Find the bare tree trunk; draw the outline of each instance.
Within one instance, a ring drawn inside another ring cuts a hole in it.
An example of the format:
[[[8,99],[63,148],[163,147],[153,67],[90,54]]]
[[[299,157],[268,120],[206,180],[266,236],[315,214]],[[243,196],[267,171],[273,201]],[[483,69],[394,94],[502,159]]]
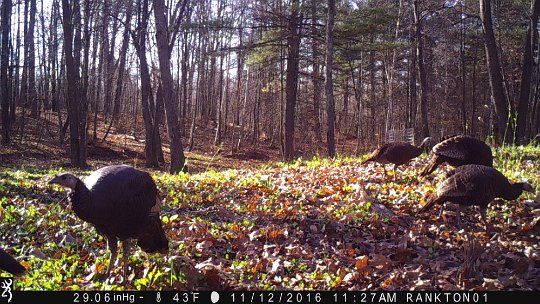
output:
[[[520,93],[517,112],[516,144],[525,144],[527,141],[526,135],[527,115],[529,112],[529,105],[531,98],[531,86],[533,65],[534,65],[533,59],[534,49],[536,45],[534,42],[537,34],[537,23],[540,11],[540,0],[532,0],[531,3],[530,21],[528,27],[524,46],[524,50],[522,64],[522,69]]]
[[[390,65],[386,70],[386,77],[388,81],[387,90],[388,109],[387,109],[385,126],[386,132],[394,128],[393,119],[394,121],[394,76],[396,68],[396,64],[398,49],[394,48],[392,52],[392,57]],[[398,0],[398,11],[395,30],[394,33],[394,41],[398,41],[400,29],[402,10],[403,5],[402,0]]]
[[[192,74],[188,68],[190,58],[189,54],[191,49],[189,48],[191,44],[189,40],[189,33],[186,31],[183,35],[183,45],[182,60],[180,65],[181,73],[181,81],[180,85],[181,91],[181,124],[182,130],[186,131],[187,125],[186,119],[187,115],[188,102],[190,99],[188,95],[188,73]]]
[[[219,71],[219,76],[218,89],[219,91],[216,118],[217,123],[216,128],[214,140],[214,146],[219,146],[222,142],[222,134],[223,116],[222,114],[223,110],[223,93],[226,88],[223,88],[223,84],[224,72],[223,67],[225,54],[224,56],[223,52],[220,56]]]
[[[2,35],[0,57],[0,100],[2,123],[2,145],[8,145],[11,140],[10,136],[11,120],[9,115],[10,111],[9,85],[8,78],[9,52],[9,35],[11,27],[11,15],[12,5],[11,0],[2,0],[2,12],[1,25]]]
[[[478,62],[478,58],[477,54],[478,50],[479,49],[475,48],[473,59],[472,83],[471,92],[471,98],[472,102],[471,107],[471,134],[475,135],[476,136],[477,123],[476,112],[477,114],[476,107],[476,78]]]
[[[27,50],[25,58],[25,66],[27,69],[27,92],[25,92],[26,96],[26,103],[31,105],[31,115],[34,119],[38,117],[38,112],[39,104],[36,95],[35,70],[35,45],[34,38],[36,18],[37,7],[36,6],[36,0],[30,0],[29,17],[29,23],[27,31],[25,37],[25,47]]]
[[[171,160],[170,173],[176,173],[185,170],[185,159],[181,135],[181,127],[179,123],[177,100],[174,90],[174,83],[170,67],[172,46],[175,42],[169,35],[169,26],[167,20],[164,0],[154,0],[154,12],[157,48],[159,62],[161,83],[163,91],[164,102],[168,129],[168,133],[170,140],[170,146]],[[187,4],[187,0],[184,0],[182,6],[182,12],[180,12],[178,18],[182,18],[183,12]],[[181,21],[175,20],[179,23]]]
[[[286,100],[284,134],[284,156],[285,160],[291,160],[294,158],[295,150],[294,144],[295,122],[295,115],[298,85],[299,59],[299,52],[301,39],[300,34],[299,0],[293,0],[291,3],[291,14],[289,17],[287,28],[288,33],[287,42],[288,50],[287,61],[286,82],[285,86]]]
[[[508,110],[509,102],[505,93],[505,85],[501,69],[494,31],[492,17],[491,4],[491,0],[480,0],[480,15],[484,31],[484,41],[486,52],[486,61],[488,66],[489,82],[496,115],[497,115],[498,137],[498,142],[512,142],[513,134],[513,129],[509,115],[510,114]]]
[[[376,96],[376,90],[375,75],[376,71],[375,58],[375,51],[371,50],[369,55],[370,77],[369,81],[370,81],[369,87],[370,87],[369,101],[370,115],[370,133],[372,137],[373,135],[373,140],[376,140],[375,135],[376,120],[375,119],[375,107],[377,103]],[[374,43],[374,38],[372,33],[370,36],[370,43]]]
[[[93,12],[90,8],[90,1],[85,1],[84,14],[85,20],[84,25],[82,30],[77,30],[74,42],[74,50],[76,65],[77,66],[81,67],[81,74],[82,76],[80,80],[79,90],[80,98],[80,118],[79,125],[80,147],[80,151],[81,159],[84,160],[84,166],[86,166],[87,152],[87,139],[88,101],[87,94],[89,82],[89,61],[91,33],[90,28],[93,18],[92,16]],[[79,12],[76,16],[75,23],[80,24],[82,23],[81,18],[80,9]],[[80,62],[81,55],[81,51],[83,51],[83,63]]]
[[[311,10],[312,24],[311,29],[312,41],[312,45],[313,75],[313,108],[315,120],[314,130],[315,138],[319,143],[322,142],[321,129],[320,107],[322,86],[321,75],[319,60],[320,55],[319,48],[318,35],[319,37],[319,31],[316,24],[316,17],[317,5],[315,0],[313,0],[311,6]]]
[[[335,157],[336,152],[335,141],[335,108],[334,99],[333,76],[333,64],[334,42],[334,37],[333,33],[335,13],[336,10],[335,5],[335,0],[328,0],[328,17],[326,29],[326,58],[325,62],[326,70],[326,78],[325,85],[326,101],[327,123],[327,149],[329,157]]]
[[[355,80],[355,75],[354,70],[353,63],[349,61],[349,66],[356,104],[356,121],[355,119],[356,127],[356,137],[357,137],[355,149],[355,154],[358,155],[361,151],[361,144],[363,109],[362,101],[361,99],[363,91],[363,77],[361,68],[359,71],[358,81]],[[363,58],[363,52],[359,52],[360,62]]]
[[[422,24],[422,20],[420,15],[419,0],[413,0],[413,8],[415,25],[417,46],[416,50],[417,56],[417,60],[418,72],[420,80],[420,105],[419,103],[421,118],[421,136],[426,137],[430,136],[428,118],[428,104],[429,90],[427,78],[427,73],[425,67],[424,50],[424,46],[422,32],[423,25]]]
[[[104,141],[108,135],[113,124],[118,124],[119,117],[121,105],[121,98],[123,90],[124,76],[128,46],[129,46],[129,32],[130,30],[129,25],[131,21],[132,8],[129,4],[126,10],[126,20],[124,24],[126,25],[123,36],[122,45],[119,54],[118,66],[117,71],[116,86],[114,98],[113,103],[113,109],[112,118],[107,129],[105,134],[102,141]]]
[[[80,84],[80,77],[79,73],[80,63],[80,58],[75,58],[81,54],[75,52],[77,49],[74,33],[74,27],[79,25],[74,22],[81,19],[76,15],[80,15],[80,9],[78,0],[62,0],[63,16],[64,42],[65,61],[67,76],[68,115],[70,131],[70,146],[71,162],[74,167],[86,167],[86,159],[84,157],[85,153],[80,153],[87,148],[81,141],[80,128],[81,113]]]
[[[133,42],[139,61],[141,84],[141,106],[145,128],[145,157],[146,165],[149,167],[157,168],[159,163],[158,160],[158,149],[162,149],[160,144],[157,148],[157,143],[155,139],[154,130],[159,128],[156,124],[156,112],[152,94],[150,73],[146,57],[146,38],[148,26],[149,14],[148,0],[139,0],[137,3],[137,8],[138,30],[133,33]]]
[[[419,134],[418,125],[416,121],[417,117],[417,102],[418,98],[417,93],[417,56],[415,48],[416,48],[416,41],[417,37],[411,29],[411,39],[410,62],[408,65],[409,75],[409,81],[408,86],[409,92],[409,106],[408,110],[409,114],[408,125],[409,128],[414,128],[414,132],[415,136]]]
[[[464,134],[468,133],[469,131],[467,127],[467,121],[466,104],[467,96],[466,91],[467,85],[467,70],[465,49],[466,39],[465,30],[465,26],[462,21],[460,24],[460,59],[461,81],[461,91],[462,93],[460,105],[461,105],[460,111],[461,117],[461,132]],[[460,8],[461,12],[465,11],[464,10],[464,5],[465,4],[461,3]]]
[[[57,69],[58,62],[57,61],[58,45],[59,47],[58,36],[58,29],[59,9],[57,0],[53,0],[51,11],[50,33],[49,46],[49,59],[51,66],[51,72],[52,76],[51,83],[51,90],[50,94],[51,98],[51,107],[53,111],[59,111],[59,101],[57,97],[58,74]]]

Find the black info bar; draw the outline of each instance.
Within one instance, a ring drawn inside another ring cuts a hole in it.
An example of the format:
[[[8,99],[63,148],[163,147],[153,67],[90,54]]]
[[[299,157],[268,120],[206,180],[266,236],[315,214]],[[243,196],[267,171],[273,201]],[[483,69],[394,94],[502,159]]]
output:
[[[336,304],[341,303],[345,304],[352,303],[485,303],[496,304],[521,303],[538,303],[540,291],[233,291],[229,290],[225,291],[21,291],[4,289],[1,294],[0,303],[28,304],[33,303],[53,303],[57,304],[76,303],[89,303],[93,304],[110,303],[120,303],[171,304],[182,303],[205,304],[219,303],[228,304],[289,303],[309,303]]]

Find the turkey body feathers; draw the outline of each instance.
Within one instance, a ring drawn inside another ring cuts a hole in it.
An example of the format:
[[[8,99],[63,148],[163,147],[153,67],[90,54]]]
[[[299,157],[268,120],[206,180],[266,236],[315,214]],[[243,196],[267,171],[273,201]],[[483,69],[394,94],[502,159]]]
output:
[[[111,261],[117,258],[117,240],[123,241],[124,250],[124,276],[127,271],[127,258],[129,251],[131,239],[137,239],[138,243],[142,250],[149,253],[156,252],[166,253],[168,249],[168,241],[159,218],[160,208],[160,201],[156,185],[151,176],[147,173],[126,165],[113,165],[96,170],[83,181],[71,174],[66,173],[55,176],[48,184],[58,184],[71,190],[69,197],[73,211],[81,219],[94,225],[97,231],[105,235],[111,252]],[[110,262],[106,273],[110,273],[112,263]]]
[[[443,163],[447,163],[452,166],[457,167],[469,164],[477,164],[492,167],[493,163],[493,159],[492,152],[489,146],[482,141],[469,136],[457,135],[444,140],[432,148],[432,156],[427,166],[421,173],[422,176],[428,175],[437,169],[438,166]]]
[[[152,212],[152,208],[159,203],[157,188],[151,176],[146,172],[141,171],[129,166],[119,165],[104,167],[94,172],[86,178],[84,184],[87,190],[82,187],[76,190],[71,200],[74,212],[82,219],[95,225],[96,229],[107,236],[114,236],[121,240],[129,238],[136,238],[143,233],[148,234],[147,228],[153,230],[161,240],[165,234],[163,229],[156,231],[155,219],[159,219],[159,213]]]
[[[27,270],[21,264],[10,255],[6,252],[4,250],[0,249],[0,269],[1,269],[10,273],[14,275],[19,275],[25,272]]]
[[[406,142],[394,142],[390,143],[387,143],[373,151],[370,155],[366,160],[361,163],[364,164],[370,161],[376,161],[382,163],[391,163],[397,165],[401,165],[406,163],[412,159],[419,156],[423,151],[423,149],[410,144]]]
[[[487,206],[494,198],[501,198],[511,200],[517,199],[522,191],[516,185],[520,184],[511,184],[505,176],[494,168],[481,165],[466,165],[456,168],[454,174],[449,177],[438,185],[436,192],[430,196],[424,206],[418,213],[428,210],[437,203],[452,202],[467,206],[476,205],[483,207]]]
[[[419,214],[431,209],[435,204],[441,204],[447,202],[457,203],[461,206],[468,206],[475,205],[479,206],[483,217],[485,217],[485,211],[489,203],[496,198],[502,198],[508,200],[515,200],[521,195],[522,191],[528,191],[533,192],[532,186],[526,183],[510,183],[506,177],[496,169],[487,166],[479,165],[465,165],[455,168],[454,173],[438,185],[436,192],[428,197],[425,205],[416,213]]]

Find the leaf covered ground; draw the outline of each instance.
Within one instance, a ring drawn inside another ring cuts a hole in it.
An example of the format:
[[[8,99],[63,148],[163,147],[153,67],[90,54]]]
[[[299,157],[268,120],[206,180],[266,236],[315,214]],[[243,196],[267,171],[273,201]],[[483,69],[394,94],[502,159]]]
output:
[[[424,156],[387,176],[379,164],[360,165],[361,159],[314,160],[289,163],[269,163],[257,169],[242,169],[173,175],[157,172],[153,174],[165,203],[162,210],[163,225],[170,240],[170,250],[168,255],[148,255],[136,249],[129,258],[129,276],[123,279],[121,266],[114,267],[114,275],[106,279],[103,274],[108,262],[106,242],[91,226],[77,218],[67,204],[63,190],[47,186],[47,182],[54,174],[66,171],[61,168],[47,169],[32,167],[3,168],[0,177],[0,247],[5,248],[29,270],[16,281],[15,289],[35,290],[168,289],[340,290],[355,289],[415,290],[419,289],[474,290],[540,289],[540,209],[533,201],[535,196],[523,194],[517,202],[495,201],[489,206],[488,217],[498,234],[488,239],[476,208],[467,208],[462,216],[464,230],[455,227],[456,206],[449,204],[440,218],[439,207],[420,217],[413,216],[450,168],[444,167],[431,176],[422,179],[417,176],[428,159]],[[497,150],[496,167],[513,180],[527,180],[539,188],[540,148],[520,147]],[[90,172],[75,172],[83,177]]]

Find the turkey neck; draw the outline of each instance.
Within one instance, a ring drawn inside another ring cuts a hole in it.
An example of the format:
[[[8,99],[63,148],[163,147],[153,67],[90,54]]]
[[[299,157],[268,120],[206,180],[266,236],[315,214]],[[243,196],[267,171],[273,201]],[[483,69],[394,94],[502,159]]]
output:
[[[418,150],[420,153],[420,154],[425,151],[426,145],[427,147],[427,142],[422,142],[419,146],[415,146]]]
[[[72,208],[78,217],[85,221],[89,221],[88,217],[92,218],[90,214],[92,210],[91,205],[91,192],[82,181],[78,180],[76,186],[74,190],[70,195],[71,200]]]

